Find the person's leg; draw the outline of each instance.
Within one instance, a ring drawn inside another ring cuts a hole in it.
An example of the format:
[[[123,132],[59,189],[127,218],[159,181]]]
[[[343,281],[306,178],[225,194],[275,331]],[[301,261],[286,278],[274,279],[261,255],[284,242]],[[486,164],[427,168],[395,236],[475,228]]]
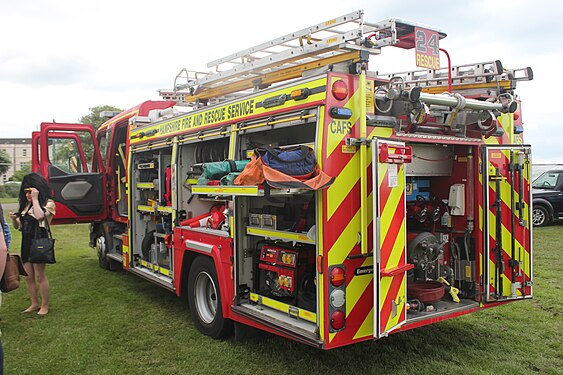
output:
[[[23,264],[27,275],[25,278],[27,288],[31,301],[31,306],[22,312],[33,312],[39,310],[40,307],[38,299],[37,290],[37,286],[35,280],[35,276],[33,264],[27,262]]]
[[[40,308],[38,312],[39,315],[44,315],[48,313],[49,307],[49,283],[45,272],[46,268],[46,264],[33,264],[34,271],[37,283],[39,284],[39,288],[41,296],[41,303]]]
[[[0,341],[0,375],[4,375],[4,355],[3,348],[1,340]]]

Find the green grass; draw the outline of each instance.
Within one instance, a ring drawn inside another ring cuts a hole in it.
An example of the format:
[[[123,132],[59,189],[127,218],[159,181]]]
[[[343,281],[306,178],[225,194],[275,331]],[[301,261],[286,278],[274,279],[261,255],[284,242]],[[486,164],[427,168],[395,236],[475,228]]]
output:
[[[48,266],[48,274],[51,287],[51,309],[48,316],[40,318],[33,314],[20,314],[29,305],[24,282],[18,290],[3,295],[4,301],[0,314],[7,374],[295,374],[499,374],[560,373],[563,366],[563,295],[562,284],[563,267],[562,224],[535,230],[535,297],[533,301],[517,302],[373,341],[325,352],[272,335],[263,335],[243,343],[228,340],[213,340],[199,333],[190,319],[185,302],[169,292],[127,273],[108,272],[98,267],[95,251],[87,246],[88,225],[69,225],[53,229],[57,242],[57,264]],[[13,249],[19,246],[19,234],[15,232]]]
[[[18,198],[0,198],[0,203],[16,203],[18,202]]]

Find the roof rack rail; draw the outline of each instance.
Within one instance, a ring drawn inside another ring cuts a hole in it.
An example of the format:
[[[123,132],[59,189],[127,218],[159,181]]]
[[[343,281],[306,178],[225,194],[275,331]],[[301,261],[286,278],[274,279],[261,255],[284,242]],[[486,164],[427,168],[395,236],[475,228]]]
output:
[[[288,34],[212,61],[206,65],[214,71],[207,73],[189,74],[188,70],[182,69],[176,77],[173,90],[159,90],[161,97],[177,100],[181,102],[196,102],[200,100],[206,100],[242,90],[267,86],[279,82],[300,77],[303,72],[332,64],[347,61],[359,61],[361,51],[372,55],[379,54],[382,47],[391,46],[414,48],[414,27],[422,27],[438,32],[441,39],[447,35],[440,30],[408,21],[392,18],[375,23],[364,22],[364,10],[359,10]]]

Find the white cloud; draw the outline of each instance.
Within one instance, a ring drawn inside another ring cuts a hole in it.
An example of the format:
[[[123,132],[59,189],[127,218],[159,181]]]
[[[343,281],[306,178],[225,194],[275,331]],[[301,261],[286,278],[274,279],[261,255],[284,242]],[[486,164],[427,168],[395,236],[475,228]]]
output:
[[[560,42],[563,38],[563,29],[560,25],[563,3],[553,0],[532,3],[524,0],[505,2],[478,0],[463,3],[437,0],[418,2],[401,0],[371,1],[364,0],[338,1],[305,1],[287,0],[281,3],[267,3],[255,0],[236,2],[222,0],[204,3],[175,0],[147,1],[118,1],[100,0],[90,5],[70,0],[0,2],[0,101],[3,113],[0,121],[1,137],[26,137],[43,121],[73,122],[88,112],[88,108],[105,103],[127,109],[145,100],[158,99],[157,90],[171,87],[176,73],[184,67],[194,70],[206,70],[206,62],[299,29],[360,9],[365,9],[366,20],[374,22],[391,17],[401,18],[440,28],[449,35],[440,44],[451,54],[454,65],[500,59],[508,68],[533,67],[535,76],[533,81],[519,84],[518,91],[523,100],[523,109],[527,140],[534,144],[535,161],[545,159],[563,161],[563,138],[557,127],[563,111],[558,103],[558,90],[561,80],[557,71],[563,52]],[[413,52],[387,49],[370,60],[370,69],[385,72],[414,69]]]

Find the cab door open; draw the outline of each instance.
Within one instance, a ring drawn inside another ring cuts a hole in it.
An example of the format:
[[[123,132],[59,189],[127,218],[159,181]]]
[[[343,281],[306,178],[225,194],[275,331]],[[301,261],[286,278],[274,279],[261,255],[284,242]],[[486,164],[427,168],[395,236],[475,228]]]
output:
[[[375,305],[374,336],[378,338],[385,336],[390,332],[405,323],[406,319],[407,281],[407,271],[414,267],[407,262],[406,243],[406,185],[405,164],[411,160],[411,149],[402,142],[397,142],[379,139],[374,139],[371,144],[372,158],[373,214],[374,272],[374,301]]]
[[[56,205],[56,214],[53,220],[54,224],[89,222],[103,219],[107,216],[105,178],[104,168],[92,125],[82,124],[42,123],[40,131],[33,134],[32,141],[32,163],[33,171],[38,172],[46,178],[51,187]]]

